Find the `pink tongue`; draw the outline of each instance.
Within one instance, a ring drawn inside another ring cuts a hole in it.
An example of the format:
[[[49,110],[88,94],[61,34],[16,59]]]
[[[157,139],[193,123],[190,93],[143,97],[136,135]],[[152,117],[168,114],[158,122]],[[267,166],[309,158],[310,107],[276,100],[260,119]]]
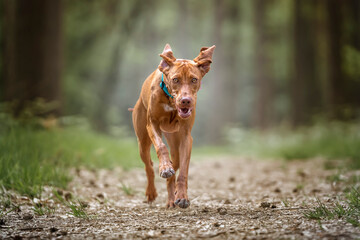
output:
[[[180,110],[184,113],[187,113],[188,111],[188,109],[186,108],[184,108]]]

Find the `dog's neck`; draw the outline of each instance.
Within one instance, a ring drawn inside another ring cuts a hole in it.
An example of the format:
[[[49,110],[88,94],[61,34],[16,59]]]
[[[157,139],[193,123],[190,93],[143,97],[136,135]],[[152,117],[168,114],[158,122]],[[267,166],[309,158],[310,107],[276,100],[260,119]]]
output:
[[[167,87],[164,81],[164,74],[162,73],[160,85],[161,88],[164,92],[169,98],[174,98],[169,92]]]

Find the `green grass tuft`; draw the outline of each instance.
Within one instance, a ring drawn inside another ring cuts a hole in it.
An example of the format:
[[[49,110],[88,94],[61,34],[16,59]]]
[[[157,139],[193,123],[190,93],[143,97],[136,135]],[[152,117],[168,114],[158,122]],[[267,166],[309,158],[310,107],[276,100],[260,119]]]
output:
[[[124,183],[121,183],[123,192],[127,195],[130,196],[134,195],[135,192],[133,188],[131,188],[131,186],[123,184]]]
[[[306,211],[304,214],[305,217],[309,219],[315,219],[315,220],[343,218],[354,226],[359,227],[360,225],[359,221],[360,219],[360,193],[358,189],[354,188],[346,195],[346,200],[344,203],[336,202],[332,207],[328,207],[318,199],[317,200],[318,205],[315,209]]]
[[[67,203],[67,205],[71,210],[71,212],[68,212],[69,214],[79,218],[88,219],[93,218],[93,216],[88,215],[85,210],[85,207],[79,200],[78,203],[72,203],[74,202]]]
[[[41,204],[35,204],[35,206],[33,208],[34,213],[39,216],[47,215],[50,216],[48,215],[53,215],[55,211],[55,209],[53,208],[47,207],[49,206],[44,206]]]

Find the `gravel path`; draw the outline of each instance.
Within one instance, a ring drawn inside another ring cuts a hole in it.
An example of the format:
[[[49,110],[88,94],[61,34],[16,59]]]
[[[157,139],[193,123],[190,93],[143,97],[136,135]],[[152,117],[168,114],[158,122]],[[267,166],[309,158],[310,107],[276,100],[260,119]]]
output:
[[[307,209],[316,206],[316,198],[331,206],[342,188],[326,181],[326,177],[332,175],[334,171],[324,170],[322,161],[318,158],[312,161],[288,163],[219,157],[211,159],[193,161],[190,166],[189,181],[189,195],[191,206],[187,209],[166,209],[166,183],[164,179],[156,177],[156,185],[159,196],[152,206],[144,203],[145,198],[144,194],[146,183],[145,171],[141,168],[125,172],[121,169],[88,171],[83,169],[73,170],[74,179],[69,188],[70,192],[58,190],[65,198],[80,199],[82,204],[86,206],[85,211],[91,216],[89,220],[71,216],[69,208],[54,199],[51,189],[46,189],[42,199],[35,199],[36,203],[54,208],[53,212],[40,216],[34,214],[32,200],[12,194],[14,201],[21,204],[19,211],[14,211],[1,218],[3,222],[0,226],[0,238],[61,238],[67,239],[96,238],[117,239],[121,238],[134,239],[160,238],[165,239],[270,239],[355,239],[360,237],[360,230],[343,220],[323,220],[320,225],[316,220],[307,220],[303,214]]]

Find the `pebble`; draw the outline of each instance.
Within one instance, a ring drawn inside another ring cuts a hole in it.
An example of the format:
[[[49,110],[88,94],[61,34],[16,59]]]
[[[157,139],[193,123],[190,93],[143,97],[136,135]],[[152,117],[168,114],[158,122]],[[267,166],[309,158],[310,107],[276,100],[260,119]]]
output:
[[[220,215],[224,215],[227,214],[227,210],[224,208],[220,208],[222,207],[218,208],[217,210]]]
[[[33,219],[34,216],[31,214],[24,214],[23,217],[24,220],[29,220]]]
[[[260,207],[264,208],[268,208],[272,205],[268,202],[261,202]]]

